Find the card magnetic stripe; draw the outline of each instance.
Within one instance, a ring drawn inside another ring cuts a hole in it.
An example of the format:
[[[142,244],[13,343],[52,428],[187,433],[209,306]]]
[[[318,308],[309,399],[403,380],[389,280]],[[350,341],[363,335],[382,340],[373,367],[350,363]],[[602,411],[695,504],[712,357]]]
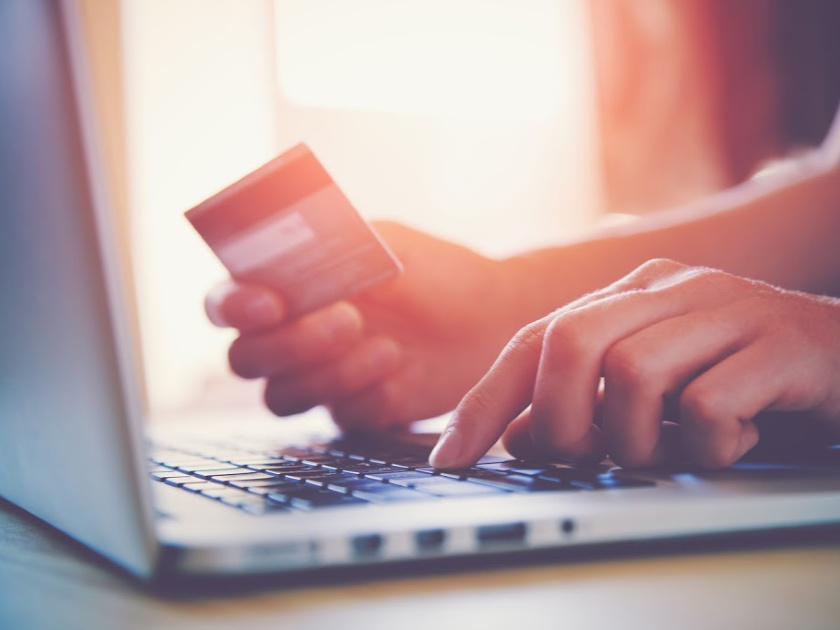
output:
[[[289,152],[273,160],[223,191],[187,212],[186,216],[211,247],[228,240],[234,235],[245,230],[334,182],[317,159],[305,145],[298,145]]]

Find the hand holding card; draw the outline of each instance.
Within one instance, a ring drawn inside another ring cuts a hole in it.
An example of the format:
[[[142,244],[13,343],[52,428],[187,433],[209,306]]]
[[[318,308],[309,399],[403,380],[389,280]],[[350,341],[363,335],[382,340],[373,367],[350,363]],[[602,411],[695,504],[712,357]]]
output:
[[[244,282],[263,285],[276,289],[283,297],[290,313],[296,317],[332,302],[350,297],[398,275],[403,270],[399,262],[368,224],[360,216],[307,146],[299,144],[185,213],[187,218],[219,258],[234,278]]]

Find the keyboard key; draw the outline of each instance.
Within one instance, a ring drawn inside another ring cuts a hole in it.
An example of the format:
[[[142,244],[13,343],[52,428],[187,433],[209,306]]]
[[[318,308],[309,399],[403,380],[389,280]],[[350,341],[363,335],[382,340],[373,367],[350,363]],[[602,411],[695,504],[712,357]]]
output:
[[[568,484],[557,480],[545,480],[525,475],[513,474],[508,475],[502,475],[497,478],[470,478],[470,483],[485,485],[496,488],[513,492],[521,492],[574,491],[579,489]]]
[[[292,497],[290,502],[292,506],[299,509],[308,510],[326,507],[336,507],[366,505],[369,502],[359,497],[333,493],[316,495],[305,497]]]
[[[195,477],[190,476],[186,475],[180,476],[170,476],[164,479],[163,480],[165,484],[176,487],[180,487],[185,484],[196,481]]]
[[[255,470],[261,470],[286,464],[285,460],[271,460],[264,458],[256,458],[252,460],[240,460],[231,463],[240,466]]]
[[[502,472],[508,472],[520,474],[536,476],[548,470],[552,469],[551,465],[546,463],[532,462],[528,462],[520,460],[511,460],[507,461],[488,464],[479,464],[475,467],[486,470],[490,470]]]
[[[460,471],[442,471],[438,473],[441,477],[457,480],[466,480],[468,471],[464,470]]]
[[[347,458],[336,458],[328,462],[324,462],[320,464],[321,467],[327,470],[334,472],[341,472],[345,466],[352,465],[358,463],[356,460],[352,460]]]
[[[509,457],[492,455],[486,455],[478,460],[477,465],[487,464],[502,463],[500,462],[510,461]]]
[[[595,482],[584,482],[572,481],[571,485],[589,490],[638,488],[645,487],[651,487],[657,485],[654,481],[632,478],[626,478],[613,475],[604,475]]]
[[[269,514],[287,513],[292,511],[289,506],[269,501],[259,497],[254,497],[255,500],[244,500],[235,503],[235,506],[250,514],[258,515]]]
[[[474,484],[466,482],[455,482],[453,483],[423,484],[415,487],[417,491],[440,497],[475,496],[505,494],[505,490],[484,485]]]
[[[375,464],[370,462],[354,462],[343,466],[342,465],[341,470],[347,472],[354,472],[362,474],[371,474],[389,472],[394,472],[392,467]]]
[[[289,488],[285,489],[281,492],[268,494],[268,498],[273,501],[289,504],[300,509],[312,509],[316,507],[321,507],[337,505],[346,505],[359,504],[365,502],[360,499],[355,499],[345,494],[329,491],[302,484],[295,488]]]
[[[502,472],[477,468],[466,470],[465,477],[470,480],[475,480],[479,479],[491,481],[498,480],[504,480],[509,476],[509,472]]]
[[[271,466],[259,469],[259,471],[278,476],[281,476],[292,473],[303,472],[314,470],[314,467],[302,465],[297,463],[290,463],[286,465]]]
[[[264,454],[258,453],[244,453],[246,454],[228,455],[216,458],[236,465],[245,466],[249,466],[253,464],[260,464],[269,465],[281,463],[285,463],[286,460],[279,458],[274,458]]]
[[[544,479],[553,479],[571,482],[571,481],[596,482],[600,476],[606,474],[604,469],[599,467],[588,468],[552,467],[542,472],[538,476]]]
[[[389,464],[396,468],[407,469],[411,470],[416,468],[425,467],[429,465],[427,458],[405,457],[398,457],[396,458],[387,458]]]
[[[281,494],[285,491],[295,489],[301,485],[300,482],[288,481],[276,481],[275,483],[269,484],[265,482],[255,482],[255,484],[249,486],[245,489],[250,493],[262,496],[267,496],[273,494]]]
[[[294,447],[288,447],[272,452],[271,455],[289,460],[297,461],[307,457],[313,455],[313,451],[309,449]]]
[[[324,487],[330,486],[334,484],[340,484],[343,482],[354,482],[362,479],[359,475],[351,473],[339,473],[328,471],[324,471],[326,474],[322,476],[306,479],[305,483],[315,486]]]
[[[211,458],[201,457],[191,457],[182,455],[179,457],[168,458],[165,463],[167,465],[174,468],[179,468],[184,470],[188,470],[193,467],[212,465],[222,465],[224,464]]]
[[[221,483],[210,481],[198,480],[193,477],[193,481],[182,484],[180,487],[191,492],[199,493],[205,490],[216,489],[223,487]]]
[[[462,482],[452,479],[444,478],[440,476],[421,473],[415,477],[402,479],[397,477],[388,480],[389,484],[412,488],[430,484],[434,485],[443,483],[458,484]]]
[[[351,492],[356,490],[360,490],[372,488],[384,487],[386,485],[383,482],[371,479],[357,477],[355,480],[338,481],[327,485],[328,490],[345,493]]]
[[[178,469],[191,474],[199,471],[216,470],[226,470],[237,469],[238,467],[232,464],[227,464],[213,460],[207,460],[200,463],[181,464],[177,465]]]
[[[227,486],[220,486],[217,488],[208,488],[200,491],[201,495],[216,499],[242,497],[245,493],[245,491],[240,489],[234,488]]]
[[[318,479],[335,474],[334,471],[322,469],[309,469],[305,471],[295,472],[289,473],[284,475],[284,478],[292,480],[304,481],[312,479]]]
[[[385,503],[404,501],[408,501],[429,500],[431,497],[415,490],[385,484],[381,484],[377,487],[373,486],[366,488],[353,490],[352,496],[365,499],[370,502]]]
[[[263,473],[254,472],[249,474],[244,474],[225,476],[212,479],[225,483],[234,487],[242,487],[246,488],[254,483],[261,482],[269,483],[278,481],[276,476]]]
[[[328,466],[331,468],[339,467],[342,462],[349,461],[343,458],[338,458],[328,455],[321,455],[319,456],[311,456],[299,461],[303,464],[313,466]]]
[[[149,474],[154,480],[159,481],[164,481],[169,478],[188,477],[190,476],[183,474],[185,473],[181,471],[172,470],[168,470],[161,472],[153,472]]]
[[[169,472],[173,470],[169,467],[164,466],[150,462],[149,461],[148,471],[149,473],[160,472]]]
[[[610,472],[604,472],[605,467],[587,468],[575,468],[559,467],[545,472],[539,476],[540,479],[553,480],[558,480],[583,490],[615,489],[622,488],[648,487],[656,485],[653,481],[635,478],[621,474],[617,475]]]
[[[220,477],[232,475],[253,473],[253,471],[247,468],[233,467],[228,467],[229,468],[206,469],[208,470],[195,471],[193,475],[201,479],[222,478]]]
[[[408,481],[418,479],[429,479],[434,477],[427,473],[413,471],[403,470],[401,471],[395,471],[379,473],[371,473],[365,474],[366,478],[392,483],[398,481]]]

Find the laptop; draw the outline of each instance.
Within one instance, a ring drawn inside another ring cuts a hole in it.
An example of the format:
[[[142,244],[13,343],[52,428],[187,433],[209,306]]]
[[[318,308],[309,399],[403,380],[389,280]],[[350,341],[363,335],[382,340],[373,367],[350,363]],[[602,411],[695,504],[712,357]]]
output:
[[[725,471],[703,473],[691,470],[623,471],[605,463],[587,468],[512,460],[503,453],[490,455],[469,470],[440,474],[425,463],[435,434],[339,436],[322,409],[282,423],[239,417],[186,430],[181,422],[149,428],[128,294],[98,145],[96,124],[74,4],[49,0],[10,0],[0,3],[0,279],[3,297],[0,319],[0,495],[142,579],[274,574],[486,557],[593,545],[840,524],[840,476],[835,449],[825,449],[807,465],[749,462]]]

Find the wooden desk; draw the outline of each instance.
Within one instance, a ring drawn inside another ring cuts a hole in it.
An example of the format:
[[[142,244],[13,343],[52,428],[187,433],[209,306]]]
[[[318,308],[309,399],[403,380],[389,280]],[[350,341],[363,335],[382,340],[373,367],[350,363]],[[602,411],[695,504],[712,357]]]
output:
[[[198,629],[237,628],[377,630],[430,629],[552,628],[685,629],[837,630],[840,626],[840,540],[835,536],[810,544],[788,542],[749,549],[655,554],[644,557],[580,558],[537,565],[495,568],[446,574],[381,578],[351,583],[283,589],[275,587],[254,588],[241,592],[170,600],[150,594],[103,561],[5,502],[0,501],[0,628],[7,630],[134,628]]]

